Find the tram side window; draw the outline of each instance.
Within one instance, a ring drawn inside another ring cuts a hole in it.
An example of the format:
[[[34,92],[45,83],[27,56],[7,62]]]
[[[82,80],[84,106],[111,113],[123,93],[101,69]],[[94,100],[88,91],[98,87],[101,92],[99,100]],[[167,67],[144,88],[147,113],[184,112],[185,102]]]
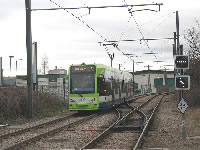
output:
[[[119,94],[119,91],[120,83],[116,81],[115,80],[114,85],[115,94]]]
[[[128,85],[129,84],[125,83],[124,90],[125,93],[127,93],[128,89]]]
[[[101,77],[98,77],[97,80],[97,91],[99,94],[99,96],[106,96],[111,94],[111,83],[105,81],[105,78]]]
[[[121,93],[125,93],[125,89],[124,80],[122,80],[121,85]]]
[[[105,95],[104,89],[105,90],[106,89],[105,78],[101,77],[98,77],[97,80],[97,92],[98,92],[100,96]]]
[[[106,90],[107,94],[108,95],[112,95],[111,82],[106,82],[106,88],[107,92]]]

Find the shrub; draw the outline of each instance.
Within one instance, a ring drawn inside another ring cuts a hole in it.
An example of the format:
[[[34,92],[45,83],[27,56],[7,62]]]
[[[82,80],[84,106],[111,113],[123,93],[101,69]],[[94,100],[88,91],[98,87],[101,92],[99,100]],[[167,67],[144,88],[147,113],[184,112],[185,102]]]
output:
[[[9,87],[5,88],[0,88],[0,123],[5,120],[21,118],[25,118],[26,116],[26,106],[27,94],[27,90],[26,88],[14,87]],[[33,93],[33,112],[35,117],[48,116],[50,116],[54,114],[59,112],[63,112],[66,108],[65,102],[64,102],[55,96],[50,95],[46,93],[37,93],[39,94]]]

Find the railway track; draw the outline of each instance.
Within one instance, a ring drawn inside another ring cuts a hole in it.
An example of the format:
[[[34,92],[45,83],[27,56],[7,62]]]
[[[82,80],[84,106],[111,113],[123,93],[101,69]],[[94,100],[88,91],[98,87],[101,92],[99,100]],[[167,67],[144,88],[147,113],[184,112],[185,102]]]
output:
[[[1,135],[0,136],[0,145],[1,149],[10,150],[16,149],[28,143],[30,143],[38,140],[44,137],[57,132],[62,129],[68,127],[72,125],[77,124],[92,118],[93,117],[97,115],[98,114],[93,114],[89,116],[77,116],[74,114],[67,116],[58,118],[53,120],[36,125],[32,126],[22,129],[12,132]]]
[[[18,149],[23,147],[23,149],[41,149],[41,145],[50,145],[50,147],[47,146],[43,149],[54,148],[73,148],[78,149],[87,143],[92,139],[101,135],[101,132],[105,132],[110,129],[102,128],[111,124],[113,127],[122,120],[127,113],[134,109],[130,106],[120,106],[122,107],[114,112],[118,112],[118,115],[113,115],[113,111],[104,112],[104,113],[93,114],[89,116],[81,116],[76,117],[72,115],[64,117],[33,126],[13,132],[1,135],[0,136],[0,145],[1,149],[8,149],[6,150],[14,149]],[[55,146],[50,144],[60,141],[60,145],[56,144]],[[144,96],[145,95],[141,95],[134,98],[135,100]],[[69,142],[69,136],[72,140]],[[127,107],[129,109],[127,112]],[[62,136],[61,138],[58,136]],[[77,139],[79,139],[79,143],[78,141]]]
[[[131,103],[128,107],[132,107],[132,111],[131,111],[115,123],[108,128],[103,132],[88,143],[81,148],[79,149],[92,149],[90,148],[97,149],[137,149],[140,145],[143,139],[144,135],[147,131],[156,109],[161,101],[165,95],[154,95],[154,96],[150,98],[136,107],[131,106]]]
[[[98,115],[90,119],[83,121],[82,123],[74,124],[71,126],[67,127],[53,135],[50,135],[46,137],[41,139],[41,140],[34,143],[30,144],[26,147],[23,149],[78,149],[83,145],[93,138],[100,134],[101,132],[105,130],[103,127],[108,125],[118,118],[119,118],[118,114],[118,112],[116,116],[116,112],[112,110],[108,111],[103,113],[104,114],[101,113]]]

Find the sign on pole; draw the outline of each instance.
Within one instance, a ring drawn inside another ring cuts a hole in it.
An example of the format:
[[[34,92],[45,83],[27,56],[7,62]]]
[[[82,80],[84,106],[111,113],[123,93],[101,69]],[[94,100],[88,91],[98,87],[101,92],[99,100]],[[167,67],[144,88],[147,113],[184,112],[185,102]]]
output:
[[[36,83],[37,69],[37,42],[34,42],[32,45],[32,73],[33,83]]]
[[[190,88],[190,76],[188,75],[179,75],[175,76],[175,86],[176,90],[189,90]]]
[[[178,107],[181,112],[181,113],[185,113],[186,109],[187,109],[188,105],[184,100],[182,97],[182,100],[179,102]]]
[[[189,69],[189,56],[187,55],[175,55],[175,68],[178,69]]]

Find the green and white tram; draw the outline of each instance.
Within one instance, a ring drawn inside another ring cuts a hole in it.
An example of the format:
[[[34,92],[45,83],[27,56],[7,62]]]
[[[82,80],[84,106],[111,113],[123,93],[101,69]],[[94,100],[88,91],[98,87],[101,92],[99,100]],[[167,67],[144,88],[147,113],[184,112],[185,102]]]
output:
[[[71,65],[69,69],[69,110],[102,110],[107,109],[117,104],[124,103],[125,100],[129,98],[133,95],[132,84],[133,78],[131,73],[121,71],[105,65],[101,64],[92,64],[90,65],[82,64],[80,65]]]

